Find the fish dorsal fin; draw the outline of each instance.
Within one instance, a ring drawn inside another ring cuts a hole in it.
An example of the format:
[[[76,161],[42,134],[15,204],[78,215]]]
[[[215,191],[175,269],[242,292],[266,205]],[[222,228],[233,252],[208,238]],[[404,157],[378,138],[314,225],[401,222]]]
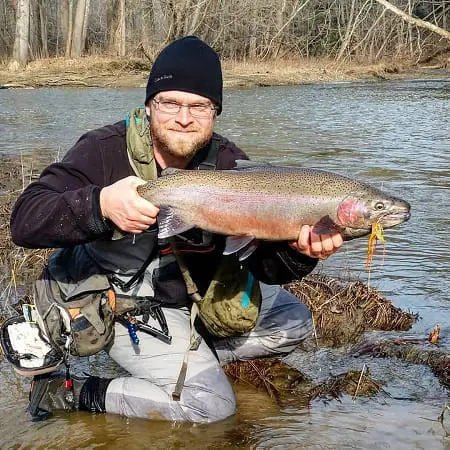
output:
[[[158,217],[158,238],[161,239],[167,238],[175,235],[180,234],[194,227],[193,226],[185,223],[175,212],[172,208],[162,205],[159,212]]]
[[[235,161],[235,167],[231,170],[245,170],[249,171],[254,170],[258,170],[271,168],[273,167],[270,163],[262,162],[258,162],[247,160],[242,160],[240,159]]]
[[[163,169],[161,173],[161,176],[164,176],[173,175],[177,173],[182,171],[182,169],[172,167],[168,167],[164,169]]]

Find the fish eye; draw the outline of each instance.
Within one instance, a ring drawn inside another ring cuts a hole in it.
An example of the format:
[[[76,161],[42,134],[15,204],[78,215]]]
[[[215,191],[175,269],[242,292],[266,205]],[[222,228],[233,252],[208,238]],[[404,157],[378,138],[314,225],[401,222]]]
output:
[[[384,203],[382,202],[377,202],[374,206],[375,209],[380,211],[384,209],[385,207]]]

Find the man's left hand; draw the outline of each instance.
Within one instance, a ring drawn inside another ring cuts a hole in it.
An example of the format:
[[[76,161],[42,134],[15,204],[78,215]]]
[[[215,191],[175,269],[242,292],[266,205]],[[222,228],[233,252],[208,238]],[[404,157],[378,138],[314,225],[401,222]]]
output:
[[[342,235],[338,232],[330,234],[318,234],[314,232],[314,228],[309,225],[303,225],[300,230],[298,241],[290,242],[291,247],[301,253],[314,258],[325,259],[336,252],[341,247],[343,243]]]

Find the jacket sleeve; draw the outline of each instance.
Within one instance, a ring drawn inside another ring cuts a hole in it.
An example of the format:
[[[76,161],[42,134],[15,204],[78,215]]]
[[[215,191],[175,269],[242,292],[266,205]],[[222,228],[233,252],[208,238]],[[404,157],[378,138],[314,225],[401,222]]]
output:
[[[101,213],[99,200],[100,190],[105,184],[105,175],[100,144],[93,133],[88,133],[82,137],[66,155],[62,161],[51,165],[43,171],[38,181],[30,184],[20,196],[14,206],[11,217],[11,233],[13,242],[18,245],[29,248],[66,247],[81,243],[90,241],[111,232],[112,227],[110,222],[103,220]]]
[[[313,270],[317,266],[318,259],[309,257],[298,252],[289,246],[287,242],[261,242],[256,250],[246,261],[248,268],[258,280],[268,284],[285,284],[302,278]],[[224,140],[217,158],[217,169],[226,169],[233,168],[237,159],[248,159],[248,156],[232,142]]]

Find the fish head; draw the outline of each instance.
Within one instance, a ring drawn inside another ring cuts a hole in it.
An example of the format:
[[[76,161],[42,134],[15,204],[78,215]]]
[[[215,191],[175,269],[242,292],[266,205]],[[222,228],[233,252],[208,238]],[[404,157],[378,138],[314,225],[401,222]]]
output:
[[[364,229],[371,230],[372,224],[377,223],[381,224],[385,228],[390,228],[409,220],[410,216],[410,204],[405,200],[391,196],[378,189],[370,188],[358,192],[354,192],[347,196],[338,206],[337,217],[338,225],[349,228]]]

